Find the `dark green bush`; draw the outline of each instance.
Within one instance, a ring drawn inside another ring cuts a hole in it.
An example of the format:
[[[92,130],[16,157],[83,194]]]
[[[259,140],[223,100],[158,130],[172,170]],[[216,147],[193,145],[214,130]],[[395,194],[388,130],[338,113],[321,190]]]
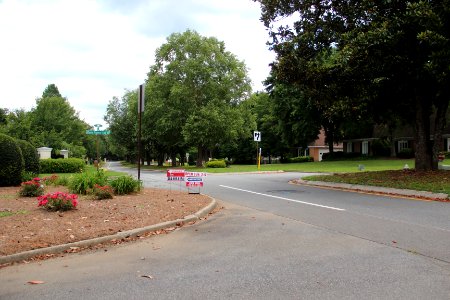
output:
[[[212,168],[226,168],[227,166],[225,161],[223,160],[212,160],[205,163],[205,167]]]
[[[356,159],[360,160],[363,159],[367,159],[368,157],[367,155],[363,155],[360,153],[352,152],[348,152],[336,151],[338,152],[328,153],[324,153],[322,156],[322,160],[326,161],[345,160],[351,160]]]
[[[40,172],[40,162],[38,154],[36,148],[28,142],[23,140],[16,140],[17,143],[21,149],[23,158],[24,158],[24,165],[25,163],[24,169],[26,172],[30,172],[34,174],[39,174]]]
[[[110,181],[109,185],[113,188],[115,194],[120,195],[128,194],[136,192],[140,190],[142,185],[140,181],[135,179],[129,175],[124,175],[126,176],[120,176]]]
[[[378,140],[374,140],[371,142],[372,146],[371,144],[372,151],[374,156],[383,157],[389,157],[391,152],[391,147],[390,142],[386,139],[380,139]]]
[[[71,193],[81,194],[85,195],[93,189],[96,184],[102,186],[106,185],[108,180],[107,176],[104,174],[103,170],[99,170],[98,172],[88,173],[85,172],[71,176],[68,183],[68,188]]]
[[[40,159],[40,173],[79,173],[85,170],[85,163],[83,159],[75,158],[70,158],[66,159]]]
[[[315,160],[312,157],[308,156],[301,156],[297,157],[291,158],[289,160],[290,163],[299,163],[308,162],[312,162]]]
[[[445,159],[446,158],[450,158],[450,151],[446,152],[444,152]]]
[[[24,161],[21,150],[16,141],[11,137],[0,133],[0,186],[12,186],[19,185],[22,181],[22,174],[24,170]]]
[[[406,159],[414,158],[415,155],[413,150],[410,148],[407,148],[403,149],[397,153],[397,157],[399,158]]]

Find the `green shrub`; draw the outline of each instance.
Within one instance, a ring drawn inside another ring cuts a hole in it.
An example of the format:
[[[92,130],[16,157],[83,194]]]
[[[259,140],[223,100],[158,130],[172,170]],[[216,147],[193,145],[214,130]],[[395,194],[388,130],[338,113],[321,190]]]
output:
[[[21,149],[23,158],[24,158],[24,170],[28,172],[30,172],[34,174],[39,174],[40,172],[40,165],[39,161],[40,161],[36,148],[28,142],[26,141],[17,139],[16,141],[17,143]]]
[[[38,176],[39,175],[32,172],[27,171],[23,171],[22,174],[22,182],[24,182],[29,181]]]
[[[450,151],[446,152],[444,152],[445,159],[446,158],[450,158]]]
[[[212,168],[226,168],[227,166],[225,161],[223,160],[212,160],[205,163],[205,167]]]
[[[88,193],[93,189],[96,184],[101,186],[106,185],[108,179],[106,175],[104,174],[103,170],[99,170],[98,172],[90,173],[83,172],[83,173],[73,175],[69,180],[68,187],[70,192],[73,193],[86,195]]]
[[[128,175],[124,175],[126,176],[120,176],[110,181],[110,185],[113,189],[115,194],[120,195],[128,194],[139,191],[141,188],[142,183],[139,181]]]
[[[54,185],[59,186],[57,185],[64,186],[68,186],[69,184],[69,176],[58,176],[58,177],[54,183]]]
[[[0,186],[12,186],[19,185],[22,181],[22,174],[24,170],[24,161],[21,150],[16,141],[11,137],[0,133]]]
[[[410,148],[406,148],[404,149],[403,149],[397,153],[397,157],[399,158],[406,159],[414,158],[414,151]]]
[[[371,146],[373,154],[373,156],[384,157],[389,157],[391,153],[391,146],[389,140],[385,139],[379,139],[371,141]]]
[[[294,157],[289,159],[289,162],[292,163],[299,163],[308,162],[312,162],[315,160],[312,157],[308,156],[300,156],[298,157]]]
[[[40,160],[40,173],[76,173],[83,172],[85,168],[85,163],[83,159],[75,158],[70,158],[66,159],[44,159]]]

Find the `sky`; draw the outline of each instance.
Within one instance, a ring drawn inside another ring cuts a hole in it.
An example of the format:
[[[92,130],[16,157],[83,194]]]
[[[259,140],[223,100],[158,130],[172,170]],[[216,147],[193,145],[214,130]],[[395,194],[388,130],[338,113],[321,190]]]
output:
[[[175,32],[183,32],[188,29],[197,31],[200,35],[208,37],[212,36],[225,43],[226,50],[236,55],[238,59],[246,63],[252,83],[253,91],[262,91],[264,87],[262,82],[269,75],[269,65],[274,59],[274,55],[267,47],[268,33],[260,20],[260,5],[250,0],[46,0],[0,0],[0,108],[32,110],[47,85],[55,83],[63,97],[67,98],[73,108],[79,113],[79,117],[90,125],[102,124],[104,130],[107,126],[103,119],[108,102],[115,97],[121,98],[126,90],[137,89],[145,80],[150,67],[154,62],[154,53],[166,40],[169,35]]]

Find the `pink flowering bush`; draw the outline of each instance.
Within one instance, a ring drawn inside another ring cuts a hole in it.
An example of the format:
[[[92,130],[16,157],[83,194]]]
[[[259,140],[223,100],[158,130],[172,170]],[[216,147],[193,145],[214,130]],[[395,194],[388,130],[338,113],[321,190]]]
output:
[[[54,193],[48,194],[41,196],[37,197],[38,202],[38,206],[46,209],[52,211],[65,211],[75,209],[78,204],[78,196],[75,194],[71,194],[60,192],[56,192]]]
[[[95,199],[99,200],[108,199],[112,199],[114,191],[113,191],[112,187],[108,186],[103,186],[96,184],[95,184],[93,189],[92,192],[94,196]]]
[[[20,196],[27,197],[34,197],[38,196],[43,195],[44,191],[44,186],[40,183],[41,179],[37,177],[29,181],[23,182],[21,184],[21,188],[19,192]]]

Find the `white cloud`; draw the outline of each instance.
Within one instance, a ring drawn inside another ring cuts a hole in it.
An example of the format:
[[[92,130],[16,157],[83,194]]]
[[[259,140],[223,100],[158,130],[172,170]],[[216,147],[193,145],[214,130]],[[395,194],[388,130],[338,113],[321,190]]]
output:
[[[250,0],[147,0],[131,1],[109,0],[58,0],[50,1],[5,0],[0,2],[0,38],[2,42],[0,56],[0,107],[12,109],[19,108],[31,109],[48,84],[53,83],[57,85],[62,95],[67,97],[72,106],[80,113],[80,117],[90,124],[100,123],[104,124],[103,117],[108,103],[114,96],[121,97],[126,89],[134,89],[145,80],[149,67],[153,62],[155,49],[165,42],[165,38],[171,33],[192,29],[205,36],[214,36],[225,42],[226,47],[240,59],[245,61],[255,90],[263,90],[261,82],[267,77],[269,70],[268,64],[273,60],[273,54],[268,51],[265,43],[269,37],[259,19],[260,12],[258,4]]]

